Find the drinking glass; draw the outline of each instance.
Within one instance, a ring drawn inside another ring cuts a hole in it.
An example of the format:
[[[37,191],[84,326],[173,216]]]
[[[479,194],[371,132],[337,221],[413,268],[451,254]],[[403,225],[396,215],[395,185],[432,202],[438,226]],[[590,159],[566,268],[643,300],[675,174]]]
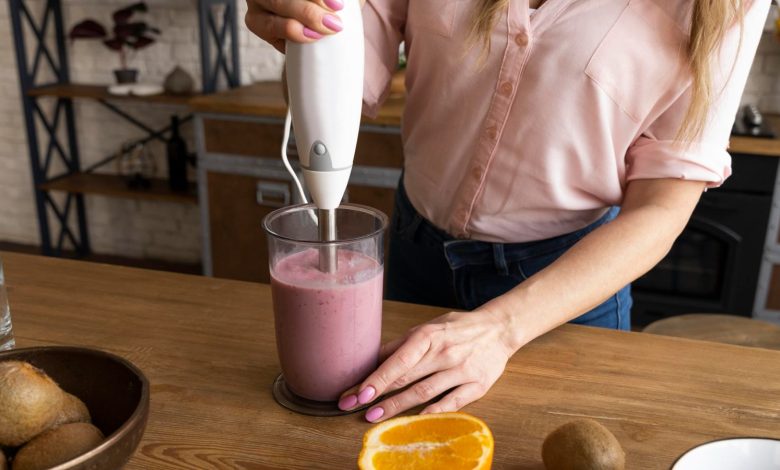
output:
[[[0,351],[14,348],[15,344],[12,329],[11,316],[5,287],[3,265],[2,260],[0,260]]]
[[[268,215],[264,221],[268,243],[277,350],[284,379],[290,391],[300,397],[321,402],[336,401],[340,394],[363,379],[377,367],[381,337],[383,270],[383,239],[388,217],[373,208],[352,204],[343,204],[335,210],[336,238],[332,241],[320,241],[315,206],[310,204],[285,207]],[[335,256],[337,263],[335,272],[322,271],[321,256]]]

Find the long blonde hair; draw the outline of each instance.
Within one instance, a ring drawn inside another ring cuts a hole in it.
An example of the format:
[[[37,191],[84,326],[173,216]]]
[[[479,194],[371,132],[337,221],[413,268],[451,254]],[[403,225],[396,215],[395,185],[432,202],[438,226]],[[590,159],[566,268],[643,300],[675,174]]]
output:
[[[689,142],[698,137],[704,127],[708,109],[713,98],[713,94],[710,72],[713,54],[719,46],[727,30],[736,21],[742,22],[744,0],[693,0],[693,8],[690,29],[690,38],[687,48],[687,52],[691,74],[691,96],[689,106],[676,136],[676,141]],[[478,0],[477,7],[470,34],[470,41],[481,42],[485,51],[490,49],[490,34],[501,12],[507,8],[510,0]]]

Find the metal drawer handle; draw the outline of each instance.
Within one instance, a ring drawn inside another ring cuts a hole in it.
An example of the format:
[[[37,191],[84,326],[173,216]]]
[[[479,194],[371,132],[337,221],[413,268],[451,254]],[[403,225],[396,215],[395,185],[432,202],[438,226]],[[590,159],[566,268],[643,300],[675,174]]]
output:
[[[290,204],[291,200],[290,188],[288,184],[275,182],[258,182],[256,192],[257,204],[272,207],[282,207]]]

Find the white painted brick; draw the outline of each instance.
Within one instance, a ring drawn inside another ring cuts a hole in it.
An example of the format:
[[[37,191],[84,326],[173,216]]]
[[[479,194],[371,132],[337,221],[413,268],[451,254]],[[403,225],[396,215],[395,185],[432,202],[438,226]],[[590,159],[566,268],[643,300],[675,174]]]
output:
[[[780,113],[780,95],[764,95],[759,99],[758,103],[758,107],[765,112],[774,113]]]
[[[196,45],[190,44],[173,44],[173,57],[175,57],[177,61],[181,60],[185,61],[200,60],[199,50]]]
[[[750,76],[745,89],[748,92],[762,95],[771,92],[774,88],[775,83],[778,79],[775,75],[755,74]]]
[[[158,231],[153,234],[153,246],[158,247],[181,251],[196,251],[199,249],[200,243],[199,239],[184,231],[177,231],[168,232]]]
[[[758,52],[761,53],[768,52],[777,51],[780,47],[777,43],[777,41],[773,34],[764,34],[761,38],[758,47]]]
[[[765,54],[761,55],[764,60],[762,71],[763,74],[772,75],[777,75],[780,71],[780,54]]]

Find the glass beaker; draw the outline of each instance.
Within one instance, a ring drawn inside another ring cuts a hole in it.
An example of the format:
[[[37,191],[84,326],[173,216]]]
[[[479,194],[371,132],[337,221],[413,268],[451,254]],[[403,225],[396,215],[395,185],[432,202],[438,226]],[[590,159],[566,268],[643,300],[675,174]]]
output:
[[[384,244],[383,240],[388,218],[379,211],[369,207],[346,203],[335,210],[336,238],[332,241],[320,242],[315,205],[309,204],[282,208],[268,215],[262,222],[268,237],[269,257],[277,350],[284,380],[292,393],[306,399],[325,402],[337,400],[341,393],[362,380],[377,367],[381,336]],[[329,273],[320,270],[320,256],[326,253],[335,254],[337,261],[337,271]]]
[[[0,351],[14,348],[15,344],[12,328],[11,317],[5,286],[2,260],[0,260]]]

